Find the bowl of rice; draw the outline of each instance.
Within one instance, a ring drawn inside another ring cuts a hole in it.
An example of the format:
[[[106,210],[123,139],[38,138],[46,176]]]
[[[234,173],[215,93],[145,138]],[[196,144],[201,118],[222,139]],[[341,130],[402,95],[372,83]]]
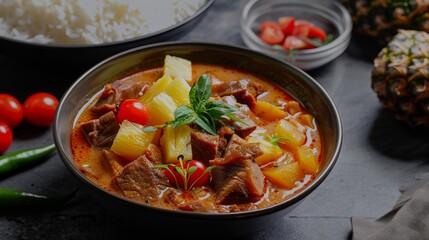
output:
[[[146,0],[142,1],[136,0],[76,0],[72,1],[58,0],[22,0],[6,1],[0,0],[0,54],[24,57],[24,60],[73,64],[92,64],[121,51],[146,44],[176,39],[192,29],[205,14],[215,0]]]

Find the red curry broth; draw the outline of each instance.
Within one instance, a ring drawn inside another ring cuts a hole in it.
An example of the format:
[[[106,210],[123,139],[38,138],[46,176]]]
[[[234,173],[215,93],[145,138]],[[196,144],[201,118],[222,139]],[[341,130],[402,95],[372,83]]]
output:
[[[265,179],[266,188],[265,193],[260,199],[254,202],[237,202],[233,204],[220,204],[216,203],[216,194],[213,189],[211,183],[206,186],[193,188],[188,192],[184,193],[177,189],[181,195],[183,202],[189,200],[193,202],[198,201],[203,205],[211,206],[200,210],[211,212],[227,212],[249,210],[267,207],[281,202],[289,198],[300,191],[314,179],[317,173],[311,174],[307,174],[302,178],[295,182],[295,187],[288,189],[282,188]],[[91,146],[86,140],[82,133],[78,128],[79,124],[95,118],[89,111],[90,102],[77,118],[76,124],[72,132],[71,139],[72,154],[75,162],[82,173],[94,183],[109,191],[121,195],[111,186],[111,181],[114,176],[100,160],[100,153],[101,149]],[[196,81],[201,74],[209,73],[213,79],[224,81],[230,81],[242,79],[249,79],[258,83],[263,84],[267,91],[257,97],[258,101],[263,101],[271,103],[275,103],[281,108],[287,108],[287,102],[295,100],[288,93],[276,86],[256,76],[249,73],[221,66],[208,65],[202,64],[192,64],[192,71],[193,81]],[[300,115],[309,114],[300,104],[298,112],[287,112],[285,119],[288,119],[295,124],[299,130],[305,134],[305,141],[303,145],[309,146],[320,164],[322,147],[319,132],[314,120],[307,127],[300,119]],[[283,148],[284,154],[276,160],[261,166],[261,169],[284,165],[290,163],[296,162],[296,151],[286,148]],[[163,68],[157,68],[138,72],[132,76],[139,78],[154,81],[161,77],[163,73]],[[253,115],[252,118],[258,126],[258,129],[266,129],[265,134],[273,134],[277,121],[269,122]],[[164,191],[160,196],[160,201],[149,203],[152,205],[169,209],[196,210],[194,209],[181,208],[165,200]],[[118,163],[124,166],[130,162],[123,160]]]

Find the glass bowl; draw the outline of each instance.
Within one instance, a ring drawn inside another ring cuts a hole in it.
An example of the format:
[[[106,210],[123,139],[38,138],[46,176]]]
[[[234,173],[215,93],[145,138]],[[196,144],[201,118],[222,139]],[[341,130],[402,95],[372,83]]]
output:
[[[248,47],[254,50],[266,53],[291,63],[299,68],[303,70],[310,70],[321,66],[331,61],[341,55],[347,48],[351,40],[352,20],[347,10],[339,3],[335,1],[320,1],[278,0],[251,0],[244,6],[241,17],[241,35],[244,42]],[[322,28],[327,33],[333,35],[334,40],[331,42],[316,48],[299,50],[285,50],[280,46],[273,46],[265,43],[259,37],[259,27],[262,22],[267,20],[276,21],[283,16],[289,16],[294,17],[298,20],[307,20]]]

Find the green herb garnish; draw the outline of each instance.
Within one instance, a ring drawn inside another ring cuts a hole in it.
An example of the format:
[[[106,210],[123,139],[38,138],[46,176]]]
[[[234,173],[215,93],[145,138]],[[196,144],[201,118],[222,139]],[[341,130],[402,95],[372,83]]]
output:
[[[217,135],[216,128],[216,123],[222,116],[226,116],[235,121],[242,121],[238,117],[232,114],[234,112],[240,110],[234,106],[229,105],[220,100],[209,101],[212,90],[211,80],[209,74],[202,74],[199,78],[192,86],[189,93],[190,105],[182,105],[176,108],[174,115],[175,119],[167,122],[164,125],[144,127],[144,131],[148,132],[171,125],[175,128],[186,124],[195,123],[207,132],[213,135]]]
[[[325,41],[321,41],[320,39],[316,37],[317,38],[311,38],[311,39],[301,35],[301,36],[298,37],[300,38],[306,42],[317,47],[320,47],[329,43],[333,41],[334,40],[334,36],[332,34],[328,34],[326,37]]]
[[[276,134],[271,134],[273,135],[266,135],[267,140],[272,144],[276,146],[279,146],[279,142],[284,141],[290,141],[290,139],[285,137],[280,136]]]

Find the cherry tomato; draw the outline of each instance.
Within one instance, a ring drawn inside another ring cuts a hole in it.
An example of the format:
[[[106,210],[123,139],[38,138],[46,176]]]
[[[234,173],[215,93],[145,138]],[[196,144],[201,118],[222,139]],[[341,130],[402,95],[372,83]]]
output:
[[[121,122],[125,120],[143,125],[147,124],[147,123],[149,119],[149,113],[147,108],[143,103],[136,99],[125,99],[120,105],[118,112],[118,118],[119,122]]]
[[[308,37],[309,31],[313,24],[310,23],[310,22],[303,20],[298,20],[296,21],[295,22],[295,26],[293,30],[291,35],[294,36],[301,36]]]
[[[263,31],[267,28],[277,28],[281,26],[277,23],[278,22],[272,21],[266,20],[268,21],[263,21],[260,25],[260,30]]]
[[[323,29],[316,26],[311,26],[308,33],[308,38],[319,38],[322,42],[326,40],[326,33]]]
[[[306,49],[313,48],[314,46],[307,42],[296,36],[287,36],[283,44],[283,48],[286,50],[293,50]]]
[[[278,22],[285,36],[291,35],[294,29],[295,22],[295,18],[293,17],[280,17],[278,20]]]
[[[6,123],[0,122],[0,154],[3,154],[8,149],[12,142],[13,138],[13,134],[11,129]]]
[[[17,126],[22,122],[24,114],[23,112],[23,108],[21,104],[18,99],[17,99],[13,96],[9,94],[0,94],[0,121],[6,124],[11,128],[15,128]]]
[[[55,112],[59,102],[57,98],[53,95],[49,93],[43,92],[39,92],[29,96],[24,102],[23,106],[24,108],[24,117],[27,122],[35,126],[42,127],[49,127],[52,123],[55,116]]]
[[[267,26],[262,30],[260,37],[263,41],[269,44],[281,44],[283,41],[285,37],[285,36],[282,31],[280,25],[276,24],[277,25]]]
[[[177,187],[188,189],[192,187],[198,187],[206,185],[210,181],[210,176],[209,172],[205,172],[207,168],[202,162],[195,160],[190,160],[186,161],[183,161],[183,169],[180,162],[176,163],[175,166],[169,166],[169,169],[164,169],[164,174],[168,179],[170,183]],[[186,170],[188,174],[187,185],[185,187],[184,178]],[[178,168],[181,169],[182,174],[174,168]]]

